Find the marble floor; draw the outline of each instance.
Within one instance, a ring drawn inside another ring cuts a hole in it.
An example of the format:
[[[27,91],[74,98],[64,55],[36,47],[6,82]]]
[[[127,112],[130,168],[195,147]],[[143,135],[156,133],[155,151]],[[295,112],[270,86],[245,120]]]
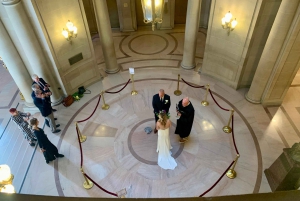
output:
[[[122,68],[118,74],[106,75],[103,70],[104,64],[98,37],[93,37],[98,65],[105,78],[87,88],[92,91],[66,109],[63,105],[56,106],[56,115],[63,131],[58,134],[52,134],[46,126],[45,131],[50,139],[65,156],[46,165],[43,155],[37,147],[29,147],[19,131],[9,120],[8,108],[17,106],[22,109],[22,102],[17,94],[18,90],[6,70],[0,68],[0,79],[3,83],[0,93],[0,164],[9,164],[15,177],[14,184],[18,193],[43,195],[79,197],[113,197],[95,186],[88,191],[82,187],[84,179],[80,171],[80,151],[75,128],[75,122],[87,118],[95,109],[101,90],[116,91],[122,88],[129,78],[128,67],[135,67],[135,87],[138,92],[136,96],[131,96],[132,85],[130,84],[118,94],[105,94],[105,102],[111,106],[108,110],[102,110],[102,98],[94,115],[88,120],[78,124],[82,133],[87,136],[87,140],[81,144],[83,152],[83,167],[87,175],[104,188],[114,193],[126,187],[128,197],[135,198],[194,197],[200,195],[212,186],[236,157],[236,152],[231,134],[224,133],[221,128],[227,124],[230,112],[221,110],[209,95],[207,99],[210,106],[202,107],[201,102],[205,96],[205,89],[193,88],[181,82],[179,87],[183,94],[179,96],[174,95],[177,85],[177,75],[180,74],[183,79],[195,85],[209,85],[218,104],[227,109],[234,109],[234,137],[240,156],[236,166],[237,178],[231,179],[224,176],[216,186],[204,196],[232,195],[271,192],[270,188],[263,171],[270,166],[281,153],[283,148],[290,147],[300,140],[299,124],[300,116],[300,77],[298,73],[287,94],[281,107],[264,107],[259,104],[251,104],[245,100],[244,95],[248,89],[235,90],[210,77],[198,74],[196,70],[185,70],[179,67],[182,58],[184,30],[181,26],[173,30],[151,32],[143,29],[133,33],[122,33],[114,32],[115,45],[119,63]],[[154,125],[154,117],[152,111],[152,97],[161,87],[170,95],[172,104],[170,109],[172,125],[170,135],[173,155],[178,165],[174,170],[163,170],[156,164],[157,156],[156,149],[157,135],[144,132],[145,127]],[[189,96],[195,109],[195,118],[189,142],[182,144],[178,144],[178,136],[173,133],[176,125],[175,112],[175,104],[185,96]],[[205,40],[205,30],[199,30],[196,59],[197,68],[201,67]],[[43,121],[38,112],[36,117]]]

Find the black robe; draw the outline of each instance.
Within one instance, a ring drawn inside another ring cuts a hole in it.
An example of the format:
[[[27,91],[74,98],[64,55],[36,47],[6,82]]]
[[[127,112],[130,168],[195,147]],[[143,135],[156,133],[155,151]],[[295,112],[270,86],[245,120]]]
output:
[[[194,112],[195,114],[194,108],[191,102],[190,103],[188,106],[184,107],[182,105],[182,99],[178,104],[179,111],[181,114],[180,118],[178,119],[177,120],[177,124],[175,132],[175,134],[180,134],[178,135],[182,138],[188,137],[190,134],[192,128],[194,117]]]
[[[55,160],[58,156],[58,150],[56,146],[51,143],[47,137],[48,136],[44,133],[43,129],[39,128],[39,130],[34,130],[34,133],[38,141],[39,147],[46,150],[43,153],[44,156],[46,161],[51,161]]]

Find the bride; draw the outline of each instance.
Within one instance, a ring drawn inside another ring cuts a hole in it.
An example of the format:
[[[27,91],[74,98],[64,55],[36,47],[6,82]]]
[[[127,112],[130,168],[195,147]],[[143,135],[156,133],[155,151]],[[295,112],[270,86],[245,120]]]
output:
[[[158,116],[159,118],[156,125],[156,129],[158,130],[158,140],[157,144],[158,160],[158,164],[161,168],[166,169],[171,169],[173,170],[177,165],[176,161],[175,160],[171,155],[171,153],[170,149],[172,149],[170,142],[169,133],[169,129],[171,125],[171,121],[168,118],[166,113],[164,112],[160,112]]]

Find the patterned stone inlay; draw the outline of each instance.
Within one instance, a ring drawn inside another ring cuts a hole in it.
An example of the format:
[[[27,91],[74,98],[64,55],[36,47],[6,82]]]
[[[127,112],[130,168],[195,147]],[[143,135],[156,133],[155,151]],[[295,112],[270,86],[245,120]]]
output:
[[[146,35],[141,35],[134,38],[129,41],[129,49],[133,52],[137,54],[148,55],[157,54],[163,51],[168,47],[168,43],[167,39],[159,35],[149,34],[144,34]]]
[[[152,134],[147,134],[144,130],[145,127],[154,127],[154,118],[150,118],[152,119],[147,119],[142,121],[133,127],[129,134],[128,141],[128,146],[131,153],[135,158],[141,162],[151,165],[157,165],[157,161],[158,153],[156,152],[157,146],[157,134],[151,133]],[[175,159],[176,158],[180,155],[182,151],[184,146],[178,142],[178,136],[174,134],[175,130],[175,125],[173,122],[172,125],[170,129],[170,139],[171,145],[173,148],[171,149],[172,155]]]

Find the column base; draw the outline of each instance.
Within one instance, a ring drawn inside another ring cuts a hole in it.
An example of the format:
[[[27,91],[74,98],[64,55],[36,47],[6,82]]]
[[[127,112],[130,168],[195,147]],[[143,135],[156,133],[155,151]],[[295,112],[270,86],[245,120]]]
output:
[[[188,70],[193,69],[197,66],[194,64],[191,66],[185,66],[181,61],[181,67]]]
[[[249,102],[255,104],[259,104],[262,102],[260,101],[253,100],[248,97],[248,91],[245,95],[245,99]]]
[[[105,72],[109,74],[114,74],[120,71],[120,66],[119,68],[111,70],[112,69],[105,69]]]
[[[61,104],[62,100],[63,102],[64,97],[62,96],[57,100],[53,100],[55,101],[51,100],[52,101],[53,101],[51,105],[54,106]]]

